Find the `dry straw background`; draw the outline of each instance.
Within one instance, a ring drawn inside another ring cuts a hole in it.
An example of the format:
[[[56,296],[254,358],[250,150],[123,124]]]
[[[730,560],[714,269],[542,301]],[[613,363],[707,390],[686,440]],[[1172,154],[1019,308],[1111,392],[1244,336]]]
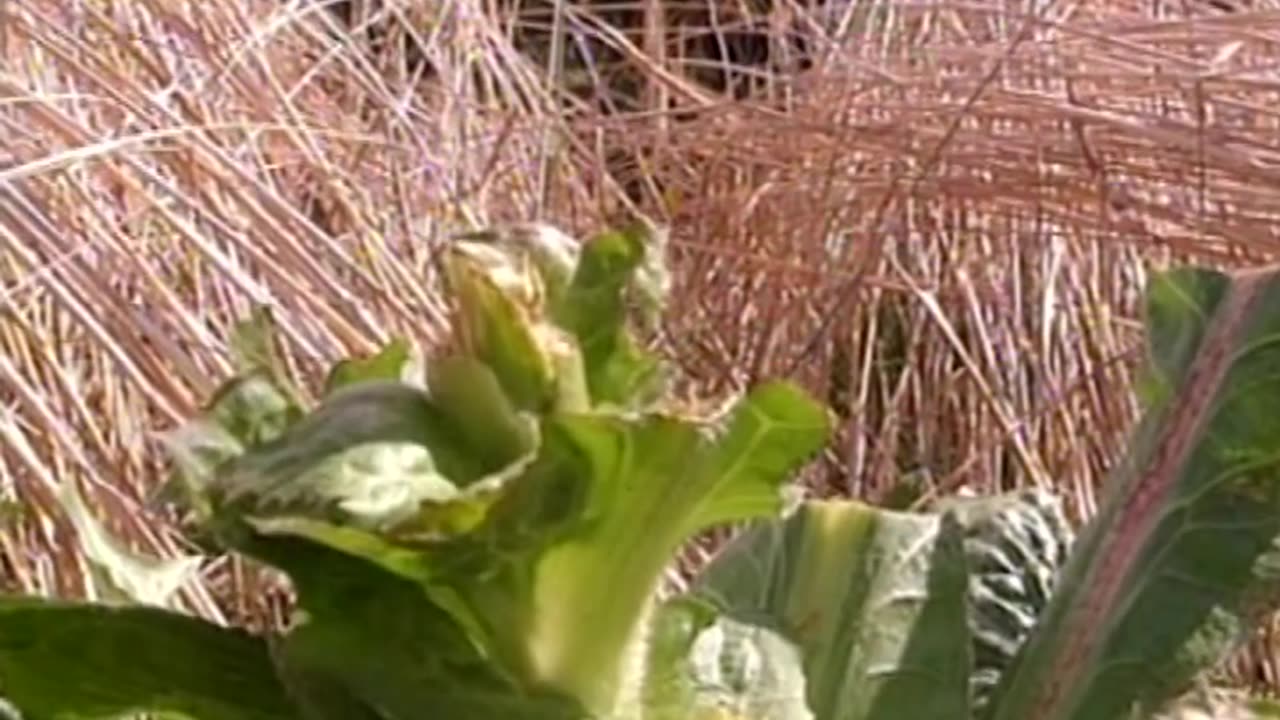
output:
[[[1280,5],[1262,0],[839,0],[821,4],[689,0],[561,6],[456,0],[350,3],[325,10],[318,1],[9,0],[0,4],[0,578],[3,589],[78,595],[87,587],[74,536],[52,495],[59,478],[74,477],[113,527],[154,553],[179,552],[170,517],[147,501],[164,469],[155,435],[194,412],[228,372],[227,329],[255,303],[270,303],[287,330],[288,353],[300,377],[314,380],[324,362],[404,333],[429,346],[440,339],[443,311],[431,258],[450,233],[480,225],[541,219],[583,236],[636,209],[669,226],[677,296],[658,345],[687,370],[696,391],[719,392],[764,376],[791,375],[829,399],[845,418],[839,437],[808,477],[815,491],[879,498],[905,473],[925,479],[931,493],[1055,483],[1070,494],[1073,514],[1085,516],[1136,415],[1130,375],[1142,355],[1139,300],[1147,271],[1177,260],[1236,266],[1266,262],[1280,247]],[[270,621],[280,594],[270,580],[226,560],[210,564],[182,597],[189,610],[229,622]],[[1228,669],[1237,683],[1280,689],[1269,630]],[[607,87],[627,89],[621,109],[578,91]],[[707,51],[723,39],[736,49],[729,68]],[[734,77],[750,91],[719,92]]]

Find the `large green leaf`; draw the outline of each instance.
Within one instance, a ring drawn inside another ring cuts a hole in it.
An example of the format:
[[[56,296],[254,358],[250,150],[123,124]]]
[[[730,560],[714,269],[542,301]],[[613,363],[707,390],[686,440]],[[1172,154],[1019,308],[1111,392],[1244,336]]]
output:
[[[1280,279],[1274,270],[1227,274],[1204,270],[1179,270],[1154,276],[1148,295],[1151,361],[1145,382],[1146,413],[1129,453],[1108,481],[1108,499],[1080,538],[1042,620],[992,698],[989,717],[999,720],[1106,720],[1149,715],[1153,709],[1185,687],[1195,672],[1216,661],[1244,637],[1259,614],[1274,608],[1280,595],[1280,418],[1276,411],[1280,390]]]
[[[660,414],[636,416],[566,415],[546,419],[537,459],[506,484],[484,524],[471,533],[422,550],[422,569],[403,572],[431,585],[431,597],[441,598],[441,585],[450,588],[470,611],[452,613],[460,623],[478,622],[480,639],[514,674],[580,698],[594,712],[608,711],[617,697],[627,655],[663,569],[683,541],[708,521],[766,515],[783,507],[781,487],[790,471],[822,445],[829,422],[821,408],[789,385],[779,384],[760,388],[741,401],[727,417],[713,423]],[[374,552],[385,558],[395,556],[384,550]]]
[[[502,672],[502,666],[492,663],[463,625],[416,582],[351,553],[345,554],[302,537],[260,537],[252,542],[253,553],[279,567],[287,569],[297,589],[301,613],[275,654],[282,675],[305,709],[308,720],[411,720],[424,717],[459,718],[512,718],[516,720],[578,720],[584,715],[573,701],[523,684]]]
[[[607,236],[583,254],[555,238],[466,240],[451,244],[444,268],[456,301],[454,355],[430,362],[425,391],[387,378],[396,361],[346,365],[346,379],[315,408],[263,443],[233,441],[241,453],[206,464],[205,500],[213,509],[215,537],[287,572],[296,584],[304,614],[279,650],[286,678],[314,712],[331,701],[358,718],[366,708],[410,716],[409,707],[451,708],[444,716],[482,717],[561,712],[563,695],[584,712],[608,715],[636,686],[633,670],[643,663],[645,620],[662,573],[684,541],[712,524],[776,515],[784,506],[787,477],[825,442],[830,424],[824,409],[788,383],[767,384],[714,410],[643,400],[647,369],[659,367],[628,334],[624,295],[639,288],[653,307],[664,289],[658,257],[639,232]],[[344,668],[343,660],[380,654],[361,666]],[[782,640],[746,632],[755,644]],[[559,312],[572,304],[582,313]]]
[[[781,703],[780,693],[801,694],[816,720],[881,720],[894,717],[916,720],[963,720],[968,717],[970,641],[965,622],[967,577],[961,530],[951,516],[907,514],[875,508],[856,502],[807,502],[786,520],[759,524],[727,547],[699,577],[690,594],[734,621],[774,630],[796,645],[803,660],[804,682],[774,689],[772,701]],[[744,688],[743,696],[750,701],[757,688]]]
[[[267,539],[284,535],[337,550],[416,585],[419,601],[437,607],[475,647],[529,687],[548,687],[581,699],[593,712],[609,712],[618,696],[632,646],[660,575],[682,541],[711,523],[776,514],[783,506],[782,486],[790,472],[822,445],[829,423],[823,409],[790,385],[778,383],[756,389],[716,423],[655,413],[641,416],[573,415],[548,418],[536,458],[496,488],[497,498],[482,525],[437,540],[381,534],[288,516],[252,521]],[[266,556],[297,579],[300,568]],[[328,575],[314,585],[336,581]]]
[[[300,720],[272,668],[265,642],[242,632],[222,628],[203,621],[154,608],[119,608],[71,603],[47,603],[32,599],[0,598],[0,696],[15,706],[26,720],[101,720],[145,711],[175,713],[197,720]]]
[[[350,552],[420,580],[422,562],[402,562],[405,551],[389,552],[384,547],[389,541],[428,542],[466,532],[480,524],[505,484],[531,461],[537,446],[537,427],[531,418],[516,412],[487,367],[468,358],[457,357],[440,360],[431,367],[431,394],[407,385],[383,381],[363,381],[339,389],[308,416],[275,441],[251,449],[221,465],[211,489],[221,505],[259,531],[273,535],[292,534]],[[367,532],[383,532],[385,539]]]

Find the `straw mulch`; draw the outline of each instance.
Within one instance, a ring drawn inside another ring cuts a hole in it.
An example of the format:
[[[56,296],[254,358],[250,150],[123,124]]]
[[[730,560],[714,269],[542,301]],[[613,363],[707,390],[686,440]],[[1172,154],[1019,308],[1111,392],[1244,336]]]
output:
[[[1268,261],[1280,246],[1275,189],[1280,183],[1280,9],[1261,0],[1023,1],[907,0],[764,8],[699,0],[507,17],[502,7],[464,1],[340,5],[336,14],[309,2],[133,0],[98,4],[26,0],[1,11],[0,330],[0,583],[13,590],[74,595],[85,592],[84,568],[52,493],[59,478],[77,479],[113,527],[157,554],[179,550],[170,517],[146,502],[164,469],[154,434],[190,415],[228,373],[227,328],[256,302],[271,303],[288,332],[288,351],[299,377],[313,380],[326,361],[402,333],[435,344],[443,324],[431,257],[448,233],[477,225],[539,218],[584,234],[636,208],[671,227],[677,286],[673,312],[658,342],[689,374],[696,392],[721,392],[766,376],[793,375],[827,398],[845,420],[839,436],[808,478],[815,491],[882,499],[904,475],[922,479],[927,494],[1052,482],[1068,492],[1078,518],[1092,513],[1101,478],[1122,449],[1137,408],[1128,384],[1141,352],[1139,300],[1148,269],[1182,259],[1232,267]],[[210,564],[182,602],[204,616],[236,622],[269,622],[279,607],[278,587],[234,561]],[[1267,633],[1231,667],[1237,682],[1280,688]]]

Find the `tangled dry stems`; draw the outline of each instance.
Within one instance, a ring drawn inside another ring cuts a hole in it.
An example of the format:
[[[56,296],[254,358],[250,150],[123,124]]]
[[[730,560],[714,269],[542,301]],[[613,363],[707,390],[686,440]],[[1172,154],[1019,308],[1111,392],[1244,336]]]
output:
[[[1202,0],[1014,3],[898,0],[813,8],[780,2],[759,23],[804,34],[811,57],[807,70],[760,69],[752,98],[726,98],[690,79],[698,59],[669,49],[698,4],[643,3],[636,33],[601,26],[582,7],[549,24],[567,43],[576,33],[617,45],[643,109],[609,116],[561,92],[567,71],[520,55],[498,8],[469,1],[384,3],[380,42],[343,32],[332,14],[310,2],[132,0],[105,4],[30,0],[6,4],[0,30],[3,153],[0,187],[0,493],[5,502],[0,581],[9,589],[76,596],[89,592],[81,557],[51,494],[57,478],[78,480],[114,527],[151,552],[173,554],[181,543],[169,517],[146,501],[163,470],[154,434],[192,413],[228,372],[227,329],[255,303],[271,303],[288,332],[289,359],[300,378],[313,380],[325,361],[402,333],[435,344],[445,311],[434,280],[433,253],[453,230],[537,218],[585,234],[632,208],[672,226],[677,308],[658,340],[701,392],[721,391],[765,376],[792,375],[827,397],[846,418],[838,438],[808,479],[815,492],[883,497],[906,472],[928,477],[930,493],[1052,482],[1068,490],[1078,517],[1092,513],[1099,483],[1124,443],[1137,409],[1128,385],[1141,352],[1137,301],[1150,266],[1184,258],[1228,266],[1268,261],[1280,246],[1274,188],[1280,184],[1280,10],[1259,0],[1227,13]],[[182,597],[187,609],[226,622],[273,622],[280,592],[272,579],[228,560],[212,563]],[[1279,686],[1268,632],[1230,668],[1238,682]],[[403,63],[409,46],[430,63]],[[728,17],[737,4],[707,6]]]

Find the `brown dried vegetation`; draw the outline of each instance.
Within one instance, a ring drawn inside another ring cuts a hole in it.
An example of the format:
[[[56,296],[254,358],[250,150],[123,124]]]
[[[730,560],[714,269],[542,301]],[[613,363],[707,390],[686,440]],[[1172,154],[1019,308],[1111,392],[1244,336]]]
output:
[[[114,527],[153,552],[172,553],[179,542],[168,517],[146,502],[162,471],[155,434],[189,415],[227,373],[228,326],[255,302],[270,302],[287,329],[290,363],[309,380],[326,360],[401,333],[436,343],[444,316],[431,258],[448,234],[482,224],[541,219],[584,234],[635,208],[671,226],[678,295],[660,341],[704,393],[791,374],[828,398],[846,421],[810,482],[817,492],[883,497],[905,473],[925,478],[928,493],[1051,482],[1069,490],[1076,514],[1085,515],[1136,414],[1130,375],[1141,353],[1137,304],[1147,268],[1179,258],[1232,266],[1271,260],[1280,246],[1280,6],[1268,0],[874,0],[814,6],[776,0],[769,8],[701,0],[525,7],[458,0],[339,4],[335,14],[312,2],[123,0],[95,3],[28,0],[0,5],[0,392],[0,586],[70,596],[84,592],[84,568],[52,495],[55,478],[75,477]],[[211,565],[183,601],[211,619],[269,621],[278,595],[270,581],[230,561]],[[1280,689],[1269,630],[1232,668],[1236,680]]]

